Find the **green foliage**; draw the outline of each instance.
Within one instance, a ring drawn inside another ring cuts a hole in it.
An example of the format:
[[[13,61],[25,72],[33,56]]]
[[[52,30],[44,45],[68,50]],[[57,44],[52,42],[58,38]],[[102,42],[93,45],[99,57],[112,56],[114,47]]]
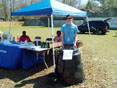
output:
[[[98,11],[101,11],[100,8],[97,3],[93,2],[94,1],[89,1],[86,7],[87,11],[94,13]]]
[[[92,17],[96,16],[99,17],[97,16],[103,17],[107,16],[108,17],[113,16],[117,16],[115,12],[116,12],[117,6],[117,0],[101,0],[100,2],[102,6],[98,7],[100,6],[96,5],[96,3],[92,1],[89,1],[87,6],[86,9],[88,11],[88,15],[90,16],[94,16]]]
[[[1,15],[0,13],[0,18],[4,18],[8,20],[10,15],[11,10],[12,11],[15,11],[22,8],[37,2],[42,0],[1,0],[0,3],[0,11]],[[86,10],[91,13],[95,13],[96,12],[101,13],[99,12],[106,13],[103,11],[109,10],[110,11],[109,14],[113,9],[113,11],[117,11],[114,9],[117,9],[117,0],[100,0],[102,5],[102,7],[100,7],[94,2],[90,0],[89,0],[88,4],[86,8],[87,9],[83,9]],[[74,7],[76,7],[77,3],[78,4],[77,0],[56,0],[61,2],[64,3],[65,3]],[[116,14],[115,12],[114,15],[110,15],[113,16],[117,15]],[[30,18],[29,16],[28,18]],[[31,18],[33,18],[32,16]]]
[[[103,4],[102,8],[105,9],[110,9],[117,8],[117,0],[102,0],[102,6]]]

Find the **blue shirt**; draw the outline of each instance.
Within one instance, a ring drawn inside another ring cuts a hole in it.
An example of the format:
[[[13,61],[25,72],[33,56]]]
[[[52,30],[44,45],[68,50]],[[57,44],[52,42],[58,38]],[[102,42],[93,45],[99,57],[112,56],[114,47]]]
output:
[[[76,25],[72,23],[73,24],[64,24],[61,29],[61,32],[65,33],[64,34],[64,36],[63,41],[64,39],[63,43],[66,44],[74,44],[75,38],[75,34],[79,32],[79,29],[78,31],[77,25]]]

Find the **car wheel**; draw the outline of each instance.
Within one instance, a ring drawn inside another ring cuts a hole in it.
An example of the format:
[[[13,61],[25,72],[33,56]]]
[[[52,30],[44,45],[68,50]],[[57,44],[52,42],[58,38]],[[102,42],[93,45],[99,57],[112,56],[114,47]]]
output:
[[[103,32],[103,35],[107,34],[105,33],[107,32]]]
[[[98,35],[102,35],[103,31],[102,33],[102,30],[98,30]]]

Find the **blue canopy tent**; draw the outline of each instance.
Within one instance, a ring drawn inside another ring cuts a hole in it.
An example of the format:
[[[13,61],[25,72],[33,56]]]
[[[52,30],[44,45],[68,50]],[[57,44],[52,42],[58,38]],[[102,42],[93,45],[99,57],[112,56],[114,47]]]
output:
[[[73,16],[86,17],[87,17],[87,12],[79,10],[75,8],[65,4],[59,2],[55,0],[43,0],[39,2],[26,7],[16,11],[12,12],[11,11],[11,16],[25,16],[40,15],[52,15],[50,14],[57,15],[65,15],[72,14]]]
[[[54,37],[53,26],[53,15],[64,15],[62,16],[70,14],[74,16],[83,17],[87,17],[87,12],[83,11],[80,10],[70,6],[62,3],[55,0],[43,0],[39,2],[28,6],[19,10],[12,12],[11,11],[11,16],[28,16],[43,15],[51,15],[51,22],[52,26],[51,24],[52,34],[52,42]],[[54,45],[53,48],[53,58],[54,66],[55,68],[55,64],[54,49]],[[10,32],[10,26],[9,28],[9,34]],[[10,24],[11,26],[11,23]]]

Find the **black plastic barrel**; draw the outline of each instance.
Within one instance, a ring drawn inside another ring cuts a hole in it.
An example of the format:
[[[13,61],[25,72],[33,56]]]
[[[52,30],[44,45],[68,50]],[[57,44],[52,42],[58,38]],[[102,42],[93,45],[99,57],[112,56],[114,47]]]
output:
[[[85,80],[85,75],[84,74],[83,67],[81,59],[81,55],[80,51],[76,48],[73,48],[73,53],[72,60],[65,60],[61,59],[63,58],[63,50],[64,50],[66,49],[61,49],[58,54],[56,58],[56,66],[55,71],[57,75],[58,79],[59,79],[65,83],[66,84],[70,84],[70,85],[74,84],[81,83]]]

